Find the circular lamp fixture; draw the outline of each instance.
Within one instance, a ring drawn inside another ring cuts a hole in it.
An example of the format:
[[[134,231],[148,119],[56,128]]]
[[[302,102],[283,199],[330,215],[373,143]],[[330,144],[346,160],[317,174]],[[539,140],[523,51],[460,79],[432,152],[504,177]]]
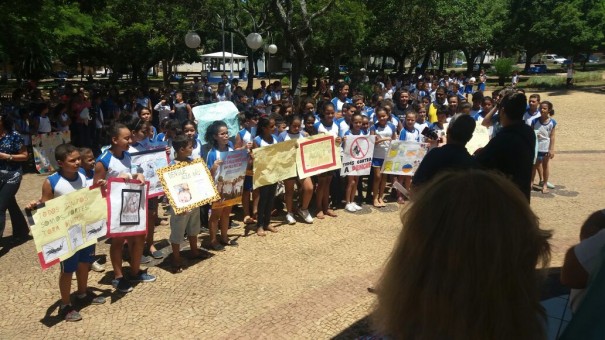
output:
[[[260,34],[256,33],[250,33],[246,38],[246,43],[249,48],[253,50],[257,50],[262,46],[263,42],[262,36]]]
[[[275,54],[277,51],[277,46],[275,44],[271,44],[267,46],[267,52],[271,54]]]
[[[201,43],[201,39],[199,35],[194,31],[189,31],[185,36],[185,43],[188,48],[190,48],[195,49],[199,47]]]

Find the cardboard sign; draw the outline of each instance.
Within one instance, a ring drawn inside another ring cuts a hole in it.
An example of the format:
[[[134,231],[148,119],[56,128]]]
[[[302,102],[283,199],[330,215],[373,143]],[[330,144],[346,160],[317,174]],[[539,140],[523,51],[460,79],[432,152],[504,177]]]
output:
[[[156,170],[165,193],[172,207],[176,214],[180,214],[200,206],[211,203],[220,199],[217,189],[206,164],[201,158],[190,162],[182,162],[163,168]]]
[[[242,200],[243,183],[245,178],[249,155],[247,150],[238,150],[229,152],[219,153],[219,159],[223,161],[217,170],[215,177],[215,181],[220,198],[220,200],[213,203],[211,208],[215,209],[240,204]]]
[[[239,117],[238,119],[239,112],[235,104],[229,101],[224,101],[211,104],[196,106],[192,108],[192,112],[197,122],[198,132],[198,136],[205,136],[206,130],[214,121],[219,120],[225,122],[228,128],[229,136],[235,136],[239,130]]]
[[[169,160],[164,147],[139,152],[131,153],[131,173],[141,173],[149,183],[149,191],[148,198],[156,197],[165,194],[159,178],[156,172],[159,169],[168,166]]]
[[[336,169],[340,169],[342,165],[340,153],[335,144],[335,136],[322,134],[314,136],[295,140],[298,144],[298,149],[296,155],[296,163],[299,178],[304,178],[323,173]]]
[[[371,167],[374,149],[374,143],[375,139],[374,136],[356,136],[350,135],[345,138],[342,166],[341,171],[341,176],[361,176],[370,174]]]
[[[288,140],[259,148],[253,149],[254,162],[253,163],[253,185],[255,189],[266,185],[277,183],[279,181],[294,177],[296,176],[296,172],[297,154],[296,150],[297,140]]]
[[[138,181],[134,180],[127,180],[120,178],[109,178],[107,186],[107,203],[108,237],[118,237],[131,236],[145,234],[147,229],[147,196],[149,188],[149,181],[142,184]]]
[[[35,211],[26,211],[39,260],[42,268],[46,269],[69,258],[77,251],[91,245],[96,244],[97,240],[107,234],[106,220],[107,216],[107,203],[105,198],[101,195],[101,191],[98,187],[93,189],[84,188],[48,201],[42,204]]]
[[[69,143],[71,139],[70,135],[70,131],[64,131],[60,132],[52,132],[44,134],[31,135],[35,165],[38,172],[42,174],[52,172],[58,169],[58,165],[56,162],[54,153],[57,146],[65,143]]]
[[[394,140],[390,144],[387,154],[382,167],[381,172],[385,174],[403,175],[412,176],[415,172],[429,149],[429,143],[421,143],[409,141]]]

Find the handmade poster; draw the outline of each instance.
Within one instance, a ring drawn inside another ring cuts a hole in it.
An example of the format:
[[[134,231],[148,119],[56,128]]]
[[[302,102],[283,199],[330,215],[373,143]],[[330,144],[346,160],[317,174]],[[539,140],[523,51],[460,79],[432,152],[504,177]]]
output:
[[[341,176],[353,175],[358,176],[369,175],[370,173],[373,155],[375,138],[372,136],[356,136],[350,135],[345,138],[342,166],[341,171]]]
[[[192,112],[197,122],[199,136],[204,136],[207,129],[210,124],[217,120],[220,120],[226,123],[230,136],[234,138],[239,130],[239,112],[236,106],[230,101],[224,101],[211,104],[201,105],[193,107]]]
[[[415,172],[429,149],[429,143],[419,143],[417,142],[396,140],[391,142],[381,170],[382,173],[387,174],[403,175],[412,176]]]
[[[149,181],[142,184],[138,181],[119,178],[109,178],[107,186],[107,216],[109,222],[107,235],[110,237],[119,237],[139,235],[146,233],[147,225],[147,196],[149,188]]]
[[[297,169],[299,178],[304,178],[341,168],[342,164],[340,153],[335,144],[335,137],[330,135],[323,134],[296,140],[298,144],[298,148],[296,156]]]
[[[466,148],[469,154],[473,155],[477,149],[485,147],[490,140],[489,136],[490,136],[488,128],[478,123],[473,133],[471,140],[466,144]]]
[[[161,146],[161,147],[149,150],[131,153],[131,173],[141,173],[149,183],[149,191],[148,198],[156,197],[164,194],[164,192],[159,178],[156,172],[159,169],[168,166],[169,162],[166,152],[165,146]]]
[[[36,163],[36,168],[39,173],[45,173],[52,172],[58,169],[58,166],[56,162],[54,153],[55,149],[58,145],[70,142],[70,131],[64,131],[62,132],[53,132],[42,134],[32,135],[32,143],[35,165]]]
[[[224,162],[219,167],[215,176],[215,182],[220,199],[212,204],[212,208],[215,209],[240,204],[242,200],[243,185],[249,158],[247,150],[237,150],[235,151],[220,153],[218,158]]]
[[[186,212],[194,208],[216,201],[220,198],[213,180],[206,164],[201,158],[190,162],[182,162],[163,168],[157,170],[162,186],[173,210],[178,214]]]
[[[273,184],[285,179],[291,178],[296,176],[296,169],[297,154],[296,150],[297,140],[290,140],[258,148],[253,150],[253,155],[254,159],[253,166],[253,187],[258,188],[266,185]]]
[[[107,216],[107,205],[106,200],[98,187],[94,189],[84,188],[76,191],[53,199],[39,205],[38,209],[31,211],[26,211],[39,260],[42,268],[46,269],[72,256],[76,251],[96,243],[99,238],[107,234],[106,220]]]

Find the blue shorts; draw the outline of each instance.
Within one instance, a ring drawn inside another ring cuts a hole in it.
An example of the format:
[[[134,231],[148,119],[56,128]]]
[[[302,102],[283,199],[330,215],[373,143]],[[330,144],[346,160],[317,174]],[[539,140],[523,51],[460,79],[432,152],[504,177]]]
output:
[[[94,256],[95,250],[95,244],[79,250],[72,256],[65,260],[60,262],[61,272],[66,273],[73,273],[77,270],[79,263],[93,263],[95,260]]]
[[[479,83],[478,86],[478,91],[485,91],[486,87],[486,84],[484,83]]]
[[[244,181],[243,186],[243,190],[250,191],[254,190],[253,189],[253,177],[251,176],[246,175]]]
[[[536,160],[539,161],[543,161],[544,157],[547,157],[548,156],[548,152],[539,152],[538,151]]]
[[[384,159],[374,158],[372,160],[372,166],[375,167],[382,167],[383,163],[384,163]]]

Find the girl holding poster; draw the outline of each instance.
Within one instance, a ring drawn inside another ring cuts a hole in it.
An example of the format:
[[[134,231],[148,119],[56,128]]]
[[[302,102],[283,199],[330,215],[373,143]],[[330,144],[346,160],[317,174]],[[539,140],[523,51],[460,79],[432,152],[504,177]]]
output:
[[[301,192],[300,196],[301,206],[297,213],[308,223],[312,223],[313,219],[308,209],[313,193],[314,186],[311,177],[308,177],[301,180],[296,178],[285,179],[284,183],[285,189],[285,203],[287,210],[286,219],[289,224],[295,224],[293,201],[294,191],[294,186],[298,181],[298,186]],[[289,130],[282,132],[277,139],[281,142],[293,139],[305,138],[309,135],[301,129],[302,125],[302,119],[300,115],[291,115],[287,117],[288,129]]]
[[[274,232],[279,231],[274,227],[270,225],[271,212],[273,208],[277,183],[261,186],[259,189],[259,195],[257,227],[257,236],[266,236],[265,229]],[[272,134],[275,129],[275,120],[263,117],[259,121],[257,127],[258,135],[254,139],[254,144],[253,148],[258,148],[274,144],[278,142],[275,136]],[[245,233],[249,233],[249,228],[247,224]]]
[[[215,121],[206,129],[205,140],[212,148],[208,153],[206,162],[215,181],[218,182],[217,176],[219,168],[222,164],[227,152],[235,150],[229,140],[228,128],[225,122],[221,121]],[[212,208],[209,219],[210,241],[210,248],[216,251],[224,250],[224,245],[233,246],[238,246],[237,241],[228,239],[229,220],[232,206],[226,206],[221,208]],[[220,223],[221,235],[220,243],[217,237],[219,223]]]
[[[253,218],[257,215],[258,201],[258,190],[253,190],[253,184],[252,160],[250,159],[244,182],[242,197],[242,208],[244,212],[244,218],[243,222],[246,224],[254,224],[258,222]],[[235,145],[238,149],[245,147],[251,149],[253,145],[253,140],[256,136],[257,128],[257,124],[259,119],[259,115],[257,111],[245,111],[244,116],[245,120],[243,126],[245,127],[237,133]],[[250,197],[252,194],[252,206],[250,206]]]
[[[128,152],[131,141],[131,130],[125,125],[121,123],[114,123],[109,130],[109,135],[111,139],[111,146],[100,155],[95,165],[94,183],[116,177],[128,179],[134,178],[142,183],[146,181],[142,174],[131,174],[131,163],[130,156]],[[124,277],[122,265],[122,250],[125,240],[128,239],[131,260],[130,264],[132,273],[136,276],[131,280],[139,282],[153,282],[157,278],[140,269],[140,264],[143,252],[145,241],[145,235],[122,237],[111,237],[110,255],[115,277],[111,284],[122,293],[131,292],[133,288],[129,280]]]
[[[333,176],[333,172],[327,172],[318,175],[318,184],[316,194],[317,218],[324,219],[325,215],[333,217],[338,217],[331,208],[330,210],[330,185]],[[335,106],[331,103],[326,103],[322,108],[319,115],[320,121],[315,123],[315,130],[319,133],[323,133],[334,136],[336,145],[340,145],[341,139],[339,136],[339,130],[338,125],[334,122],[335,112]],[[348,84],[346,90],[348,94]]]
[[[362,207],[356,204],[355,199],[359,176],[355,175],[347,175],[347,182],[345,198],[346,201],[345,210],[349,212],[355,212],[363,209]],[[368,134],[362,130],[362,125],[363,119],[362,114],[358,113],[352,114],[350,125],[349,124],[350,129],[345,133],[344,139],[346,140],[348,136],[363,136]]]
[[[370,134],[376,136],[374,152],[372,164],[374,174],[373,189],[373,206],[378,208],[386,206],[383,197],[388,176],[381,173],[381,168],[388,151],[390,143],[390,141],[396,138],[397,127],[389,122],[389,113],[382,107],[380,107],[375,110],[377,123],[370,127]]]

